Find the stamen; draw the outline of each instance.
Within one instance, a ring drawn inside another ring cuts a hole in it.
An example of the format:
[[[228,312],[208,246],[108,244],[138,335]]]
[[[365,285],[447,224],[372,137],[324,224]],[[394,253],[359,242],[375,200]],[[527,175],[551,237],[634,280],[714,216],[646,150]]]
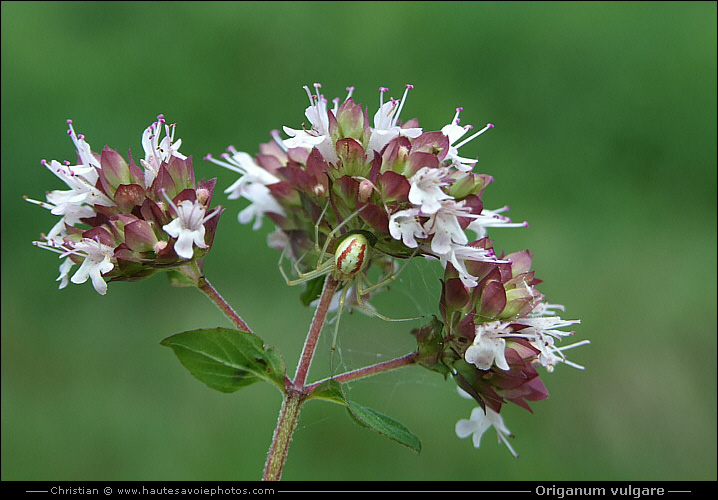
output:
[[[303,86],[309,98],[310,104],[310,106],[315,106],[315,104],[314,99],[308,86]]]
[[[389,89],[385,87],[381,87],[379,88],[380,94],[380,104],[379,108],[381,109],[382,108],[384,103],[383,98],[384,93],[387,92],[388,92]]]
[[[40,201],[29,198],[25,195],[24,194],[23,199],[23,200],[40,206],[40,207],[50,209],[54,208],[54,205],[49,204],[45,202]]]
[[[60,259],[66,253],[64,249],[61,249],[55,245],[55,243],[50,240],[46,242],[36,241],[32,242],[33,246],[44,249],[49,250],[58,254],[60,254]]]
[[[178,217],[179,215],[179,211],[177,205],[175,205],[171,198],[167,195],[166,189],[165,189],[164,188],[160,190],[160,193],[174,210],[177,215]]]
[[[556,348],[557,351],[563,351],[576,347],[583,345],[590,344],[590,340],[582,340],[584,341],[577,342],[569,345]]]
[[[402,98],[399,103],[399,108],[396,112],[393,118],[392,122],[392,126],[394,126],[398,120],[400,114],[405,102],[409,89],[413,89],[413,85],[407,83],[404,94]]]
[[[459,116],[460,112],[464,109],[461,107],[457,107],[456,109],[456,113],[454,118],[453,121],[455,124],[459,124],[460,121]]]
[[[270,134],[273,139],[280,147],[285,153],[289,150],[288,149],[284,144],[281,138],[280,139],[279,131],[275,129],[270,132]]]
[[[489,129],[494,128],[493,124],[489,123],[482,129],[472,135],[458,144],[454,146],[457,149],[469,142],[483,133]]]

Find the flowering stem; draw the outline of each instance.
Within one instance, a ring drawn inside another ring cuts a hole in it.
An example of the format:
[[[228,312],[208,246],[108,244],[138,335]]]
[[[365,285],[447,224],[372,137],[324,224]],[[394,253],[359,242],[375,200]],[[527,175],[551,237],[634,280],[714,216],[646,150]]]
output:
[[[208,298],[214,302],[225,315],[239,330],[252,333],[251,329],[216,290],[204,276],[199,279],[198,289],[205,294]]]
[[[320,333],[328,312],[331,301],[339,283],[330,275],[326,279],[322,293],[307,337],[305,343],[298,367],[293,385],[293,388],[303,392],[308,373],[317,345]]]
[[[265,466],[263,480],[270,480],[277,481],[281,479],[282,470],[287,457],[291,437],[297,425],[301,406],[307,394],[305,384],[308,373],[317,345],[319,336],[328,312],[331,301],[339,283],[330,276],[327,276],[325,283],[299,362],[294,382],[287,384],[286,396],[282,405]]]
[[[336,382],[343,383],[363,378],[380,373],[410,365],[415,363],[419,353],[414,352],[398,358],[374,365],[365,367],[318,381],[306,387],[306,392],[309,394],[317,387],[328,380],[335,380]]]

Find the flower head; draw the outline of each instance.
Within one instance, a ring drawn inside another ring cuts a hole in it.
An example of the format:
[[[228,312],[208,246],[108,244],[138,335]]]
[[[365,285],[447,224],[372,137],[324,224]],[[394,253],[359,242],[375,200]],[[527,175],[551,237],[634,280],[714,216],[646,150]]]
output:
[[[195,182],[192,160],[178,152],[181,140],[174,141],[175,125],[167,125],[162,115],[141,136],[146,158],[140,160],[141,168],[130,157],[128,162],[116,151],[106,147],[99,153],[93,152],[83,135],[76,134],[70,120],[68,132],[77,150],[78,163],[51,161],[41,162],[68,186],[69,190],[56,190],[46,193],[46,201],[28,200],[45,208],[61,218],[42,240],[34,242],[36,246],[54,251],[65,259],[60,268],[60,289],[70,283],[83,283],[89,278],[97,292],[104,295],[107,289],[106,280],[135,280],[150,276],[159,270],[175,268],[200,259],[210,249],[221,207],[207,213],[214,187],[214,180]],[[74,265],[80,266],[70,279],[70,274]],[[163,125],[166,136],[160,139]]]
[[[529,403],[545,399],[549,396],[538,368],[550,373],[560,362],[580,369],[584,368],[566,359],[564,351],[588,343],[583,341],[563,346],[559,343],[574,332],[561,330],[581,322],[577,320],[564,320],[555,314],[564,307],[548,303],[536,287],[541,282],[531,270],[532,253],[526,251],[497,256],[496,261],[480,260],[465,260],[463,270],[450,261],[446,266],[439,308],[442,321],[435,319],[427,325],[414,331],[419,349],[418,356],[421,364],[427,368],[453,377],[461,393],[475,400],[479,407],[475,409],[470,420],[461,420],[455,429],[460,438],[473,434],[475,447],[486,429],[493,424],[503,442],[508,433],[499,414],[504,405],[509,402],[530,410]],[[466,246],[493,254],[492,241],[484,238]],[[466,275],[472,276],[477,284],[467,285]]]
[[[333,99],[333,107],[321,92],[321,85],[314,83],[314,93],[305,85],[310,104],[304,113],[310,124],[299,128],[282,127],[289,138],[283,140],[277,132],[272,132],[272,141],[260,145],[259,153],[253,156],[230,147],[220,160],[208,155],[206,159],[241,175],[227,190],[231,198],[245,198],[250,204],[239,212],[240,223],[254,221],[253,228],[260,228],[263,216],[269,217],[284,237],[273,237],[273,242],[282,242],[281,250],[293,259],[296,267],[305,272],[318,269],[324,256],[333,254],[342,236],[353,231],[370,232],[374,256],[369,266],[386,265],[386,259],[404,259],[419,255],[438,260],[445,266],[450,263],[465,271],[464,278],[467,286],[475,286],[479,281],[467,270],[466,261],[496,262],[496,256],[484,249],[471,247],[466,231],[471,222],[484,218],[481,194],[492,177],[467,170],[456,155],[449,156],[455,131],[426,131],[419,127],[416,118],[403,123],[400,119],[411,85],[407,85],[401,99],[384,99],[388,89],[381,87],[379,105],[370,123],[369,112],[354,102],[352,87],[344,100]]]

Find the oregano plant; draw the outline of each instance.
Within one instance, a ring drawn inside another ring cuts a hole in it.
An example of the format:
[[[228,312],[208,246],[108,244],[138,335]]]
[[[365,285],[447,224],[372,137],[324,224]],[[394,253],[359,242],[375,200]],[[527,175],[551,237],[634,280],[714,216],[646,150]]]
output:
[[[45,202],[26,198],[61,218],[35,245],[60,255],[60,288],[90,280],[95,290],[104,296],[111,281],[138,281],[158,273],[167,273],[173,286],[195,287],[218,306],[235,327],[197,329],[171,335],[162,341],[194,377],[216,391],[230,394],[257,382],[271,383],[284,395],[262,478],[279,481],[303,404],[312,399],[343,405],[352,421],[420,453],[421,440],[400,422],[347,397],[346,383],[416,364],[454,381],[460,395],[477,402],[469,419],[459,419],[454,430],[459,438],[471,437],[477,449],[484,432],[492,426],[514,456],[518,456],[508,439],[512,437],[499,412],[509,402],[530,410],[529,403],[549,397],[539,371],[551,372],[560,363],[583,369],[565,357],[564,351],[589,341],[563,345],[562,340],[575,332],[563,330],[580,321],[563,319],[556,314],[564,307],[549,303],[538,289],[530,251],[497,254],[487,232],[496,228],[527,227],[526,222],[514,223],[504,214],[509,208],[485,209],[481,196],[493,178],[477,171],[477,158],[459,156],[459,149],[494,126],[490,124],[464,138],[473,127],[460,125],[460,107],[446,127],[426,132],[416,119],[399,121],[411,85],[407,85],[400,99],[384,99],[388,89],[380,88],[380,105],[370,121],[368,109],[353,102],[351,87],[343,101],[334,98],[331,106],[316,83],[313,90],[304,87],[310,102],[305,114],[308,124],[269,133],[272,138],[253,155],[230,147],[219,159],[207,154],[205,160],[238,173],[238,180],[225,190],[229,201],[242,198],[249,202],[238,213],[239,222],[257,229],[268,219],[275,227],[267,242],[279,255],[279,272],[289,286],[298,287],[298,304],[316,309],[295,371],[291,374],[278,348],[266,344],[214,288],[203,272],[224,207],[212,205],[216,180],[196,181],[192,157],[180,153],[181,141],[162,115],[141,134],[144,157],[137,163],[107,146],[98,154],[68,120],[69,133],[77,151],[77,162],[42,161],[69,189],[46,192]],[[424,325],[410,330],[417,342],[414,350],[394,359],[340,373],[330,372],[313,381],[308,377],[321,333],[331,336],[330,361],[334,358],[343,314],[357,309],[380,321],[403,321],[373,307],[369,300],[383,291],[417,258],[433,260],[443,271],[436,313],[423,319]]]

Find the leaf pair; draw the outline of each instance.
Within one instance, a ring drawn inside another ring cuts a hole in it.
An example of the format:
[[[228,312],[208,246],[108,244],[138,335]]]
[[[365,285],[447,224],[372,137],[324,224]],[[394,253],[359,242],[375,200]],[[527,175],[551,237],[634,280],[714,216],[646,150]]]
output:
[[[265,346],[262,340],[253,333],[223,328],[190,330],[171,336],[162,341],[161,345],[172,348],[175,354],[184,367],[196,378],[210,387],[221,392],[230,393],[259,381],[267,381],[278,387],[282,393],[286,393],[286,369],[283,359],[277,350],[270,346]],[[321,399],[344,405],[355,422],[410,448],[419,452],[422,444],[404,425],[385,415],[346,399],[343,387],[333,379],[317,386],[308,399]]]

